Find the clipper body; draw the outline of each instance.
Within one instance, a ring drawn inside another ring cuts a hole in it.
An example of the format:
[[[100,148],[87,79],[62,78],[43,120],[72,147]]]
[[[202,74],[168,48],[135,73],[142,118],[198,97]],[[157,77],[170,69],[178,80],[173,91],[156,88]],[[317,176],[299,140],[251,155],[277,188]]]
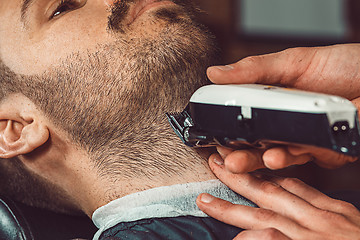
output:
[[[356,157],[360,156],[360,136],[358,115],[356,107],[349,101],[340,97],[277,87],[251,84],[247,85],[211,85],[203,87],[194,93],[187,108],[181,113],[167,114],[171,126],[184,143],[191,147],[204,147],[216,145],[221,145],[235,149],[258,148],[266,148],[282,144],[309,145],[329,149],[347,155]]]

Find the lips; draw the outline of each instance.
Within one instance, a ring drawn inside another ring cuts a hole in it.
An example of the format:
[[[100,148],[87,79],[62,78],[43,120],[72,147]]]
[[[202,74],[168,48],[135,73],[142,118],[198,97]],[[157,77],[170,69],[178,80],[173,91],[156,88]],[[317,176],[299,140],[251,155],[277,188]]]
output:
[[[130,18],[131,18],[129,25],[131,24],[138,18],[146,12],[152,9],[168,5],[172,5],[176,4],[171,1],[165,0],[141,0],[137,2],[133,8],[130,14]]]

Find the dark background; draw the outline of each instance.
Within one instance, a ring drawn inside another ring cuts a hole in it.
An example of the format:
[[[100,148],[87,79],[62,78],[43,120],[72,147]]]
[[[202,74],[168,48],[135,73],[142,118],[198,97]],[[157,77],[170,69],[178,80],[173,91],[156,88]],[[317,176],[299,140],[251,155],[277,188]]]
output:
[[[235,62],[247,56],[263,54],[279,51],[292,47],[307,46],[318,46],[335,44],[340,43],[355,43],[360,41],[360,1],[356,0],[344,0],[346,3],[346,12],[345,14],[348,27],[348,32],[343,40],[321,39],[312,40],[310,39],[298,39],[294,38],[290,39],[278,38],[252,37],[241,35],[236,28],[236,22],[239,17],[236,6],[242,0],[195,0],[201,9],[205,11],[199,19],[210,28],[212,32],[216,35],[221,52],[221,59],[218,61],[224,64]],[[360,161],[335,170],[322,169],[312,163],[297,167],[291,167],[277,172],[277,174],[299,178],[311,185],[323,191],[352,190],[360,190]]]

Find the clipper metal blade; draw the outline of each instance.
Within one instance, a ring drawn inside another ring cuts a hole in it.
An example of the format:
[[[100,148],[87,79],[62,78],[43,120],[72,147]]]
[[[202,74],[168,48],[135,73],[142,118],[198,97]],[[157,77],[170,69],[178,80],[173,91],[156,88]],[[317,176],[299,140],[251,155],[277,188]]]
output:
[[[166,115],[169,121],[172,128],[175,132],[185,144],[189,146],[193,146],[193,145],[189,143],[187,139],[185,137],[186,129],[193,126],[194,125],[190,115],[188,112],[188,106],[183,112],[175,113],[166,113]]]
[[[189,106],[187,106],[183,112],[179,113],[165,113],[168,119],[172,128],[178,136],[179,136],[183,143],[190,147],[201,147],[212,146],[216,145],[213,136],[210,136],[201,131],[198,131],[189,112]]]

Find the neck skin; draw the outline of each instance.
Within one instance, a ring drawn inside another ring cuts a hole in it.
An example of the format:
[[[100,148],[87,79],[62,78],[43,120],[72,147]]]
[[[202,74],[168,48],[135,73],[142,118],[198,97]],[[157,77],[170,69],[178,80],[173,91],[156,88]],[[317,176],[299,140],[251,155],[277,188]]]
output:
[[[167,153],[168,159],[160,159],[168,164],[176,161],[178,163],[186,163],[191,162],[191,168],[189,165],[177,173],[170,173],[154,168],[152,176],[148,177],[136,174],[132,177],[124,177],[120,169],[110,169],[106,174],[101,174],[88,154],[81,148],[75,144],[62,132],[53,127],[50,131],[50,139],[47,144],[36,151],[30,154],[22,156],[21,159],[28,168],[64,190],[70,198],[70,200],[90,217],[96,209],[118,198],[137,192],[163,186],[168,186],[176,184],[183,184],[193,182],[198,182],[216,179],[207,164],[207,159],[209,156],[209,151],[205,149],[200,150],[196,150],[188,148],[182,144],[169,127],[170,142],[182,149],[186,154],[180,154],[171,150]],[[167,149],[166,144],[161,149]],[[166,139],[168,145],[169,139]]]

